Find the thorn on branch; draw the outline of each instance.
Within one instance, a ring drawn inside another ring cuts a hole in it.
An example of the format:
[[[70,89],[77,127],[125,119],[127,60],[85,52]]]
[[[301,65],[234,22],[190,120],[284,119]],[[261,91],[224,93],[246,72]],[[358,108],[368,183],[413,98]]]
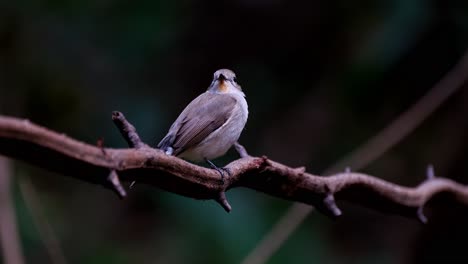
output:
[[[426,171],[426,176],[427,180],[430,180],[435,178],[435,174],[433,165],[431,164],[429,164]]]
[[[103,154],[103,155],[107,155],[107,154],[104,147],[104,140],[101,136],[100,139],[99,137],[96,143],[97,147],[100,148]]]
[[[341,215],[342,214],[341,210],[337,207],[333,194],[329,193],[324,199],[323,201],[326,209],[327,209],[331,212],[333,216],[337,217]]]
[[[424,211],[424,204],[423,204],[417,208],[416,215],[418,219],[422,224],[426,224],[428,222],[428,218],[425,216]],[[426,178],[422,183],[422,184],[429,181],[433,180],[436,176],[435,175],[434,168],[432,164],[430,164],[427,166],[426,173]]]
[[[426,224],[428,221],[428,220],[424,213],[423,209],[423,205],[422,204],[419,208],[418,206],[417,212],[416,214],[418,219],[422,224]]]
[[[107,179],[113,188],[113,189],[117,194],[119,197],[120,198],[125,198],[127,195],[125,190],[121,184],[121,183],[117,174],[115,170],[111,170],[111,171]]]
[[[124,138],[127,142],[130,147],[138,149],[141,148],[146,147],[146,144],[142,142],[134,126],[127,121],[125,117],[121,112],[117,111],[113,111],[112,114],[112,119],[114,123],[117,127]]]
[[[246,150],[244,146],[242,146],[239,142],[235,142],[237,143],[234,143],[234,147],[235,149],[238,153],[241,158],[243,158],[250,157],[250,156]]]
[[[96,143],[96,146],[99,148],[103,148],[104,146],[104,141],[102,137],[98,138],[98,139]]]
[[[272,164],[269,161],[267,156],[265,155],[264,155],[260,157],[260,164],[258,166],[260,172],[264,172],[267,167],[268,166]]]
[[[232,208],[228,201],[226,197],[225,191],[221,191],[223,192],[220,192],[215,200],[225,209],[225,211],[229,213],[230,212]]]
[[[296,168],[295,167],[294,171],[299,174],[301,175],[301,174],[305,173],[306,169],[305,166],[301,166]]]
[[[349,166],[345,168],[345,173],[351,173],[351,168]]]

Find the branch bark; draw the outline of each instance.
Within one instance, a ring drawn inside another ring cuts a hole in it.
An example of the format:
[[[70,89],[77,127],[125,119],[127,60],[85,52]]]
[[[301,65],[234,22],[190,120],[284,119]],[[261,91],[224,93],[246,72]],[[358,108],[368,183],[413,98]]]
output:
[[[325,171],[324,174],[329,174],[340,170],[345,166],[351,166],[359,170],[366,166],[382,155],[398,143],[413,131],[450,97],[466,83],[468,76],[468,51],[467,49],[458,63],[417,102],[381,131]],[[242,262],[244,264],[256,264],[265,263],[281,246],[303,221],[306,217],[315,208],[301,204],[293,204],[264,237],[247,256]],[[428,222],[423,213],[423,207],[420,207],[417,212],[418,218],[421,222]]]
[[[439,193],[447,193],[449,197],[468,206],[468,187],[446,178],[434,177],[427,178],[418,186],[413,188],[401,186],[364,174],[347,171],[330,176],[324,177],[307,173],[303,167],[293,168],[271,160],[266,157],[250,157],[244,149],[243,157],[230,163],[226,167],[232,176],[223,181],[216,171],[189,163],[179,158],[167,155],[163,152],[149,147],[141,141],[136,131],[121,113],[114,112],[113,120],[132,148],[126,149],[105,148],[84,143],[24,120],[0,115],[0,154],[24,161],[58,173],[103,186],[114,191],[123,197],[120,182],[136,181],[158,187],[170,192],[197,199],[211,199],[220,203],[226,211],[231,210],[223,192],[232,188],[245,187],[287,200],[296,201],[315,206],[321,212],[330,216],[338,216],[342,213],[334,201],[349,201],[382,211],[417,218],[426,202]]]

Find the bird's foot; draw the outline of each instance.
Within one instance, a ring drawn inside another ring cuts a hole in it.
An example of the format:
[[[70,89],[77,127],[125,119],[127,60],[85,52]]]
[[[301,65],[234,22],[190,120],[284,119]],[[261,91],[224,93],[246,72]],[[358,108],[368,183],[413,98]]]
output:
[[[205,161],[209,164],[211,168],[217,170],[220,175],[223,182],[224,184],[224,180],[225,176],[224,173],[225,173],[229,176],[231,176],[231,173],[229,169],[224,167],[220,168],[215,165],[214,163],[209,160],[205,158]]]

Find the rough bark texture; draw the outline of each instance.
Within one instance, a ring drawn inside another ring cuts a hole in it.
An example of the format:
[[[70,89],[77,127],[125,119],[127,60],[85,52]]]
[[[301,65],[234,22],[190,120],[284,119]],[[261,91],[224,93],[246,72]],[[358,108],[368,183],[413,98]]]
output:
[[[10,117],[0,116],[0,154],[24,161],[55,172],[109,188],[117,192],[121,197],[125,197],[125,191],[120,183],[136,181],[158,187],[170,192],[197,199],[212,199],[221,204],[227,212],[231,209],[224,192],[234,187],[245,187],[284,199],[301,202],[315,206],[318,210],[330,216],[338,216],[342,213],[334,201],[346,200],[385,212],[395,213],[424,220],[422,208],[426,202],[437,194],[444,193],[449,195],[444,195],[468,206],[468,187],[446,178],[435,177],[432,170],[428,170],[428,177],[418,186],[414,188],[400,186],[365,174],[347,171],[326,177],[314,175],[306,172],[304,167],[292,168],[264,157],[250,157],[241,145],[236,144],[236,149],[240,151],[242,158],[229,163],[226,167],[232,175],[223,181],[217,171],[195,165],[173,156],[169,156],[157,149],[150,148],[141,141],[135,129],[120,112],[113,112],[113,119],[122,134],[132,148],[126,149],[105,148],[84,143],[34,124],[28,121]]]

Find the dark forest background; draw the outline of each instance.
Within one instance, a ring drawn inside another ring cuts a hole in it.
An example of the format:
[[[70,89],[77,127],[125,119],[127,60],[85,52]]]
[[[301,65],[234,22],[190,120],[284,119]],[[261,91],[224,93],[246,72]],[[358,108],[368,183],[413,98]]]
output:
[[[24,118],[92,144],[102,137],[107,147],[127,147],[111,120],[111,110],[121,110],[137,128],[144,141],[154,146],[162,137],[184,106],[209,86],[214,71],[220,68],[229,68],[235,71],[247,97],[250,111],[249,120],[240,140],[252,155],[262,155],[292,166],[305,165],[310,172],[319,173],[371,137],[410,107],[453,67],[468,47],[468,1],[439,0],[309,1],[254,0],[220,1],[133,1],[111,0],[87,1],[0,1],[0,113]],[[68,263],[240,263],[292,203],[244,189],[235,189],[227,193],[234,210],[229,215],[213,201],[197,201],[138,184],[122,202],[111,192],[100,187],[57,175],[19,162],[14,162],[13,193],[22,247],[28,263],[49,263],[50,259],[18,186],[22,179],[29,179],[38,192],[38,203],[56,234]],[[413,263],[468,262],[466,246],[468,209],[458,205],[434,202],[426,209],[430,222],[424,226],[414,220],[372,211],[353,204],[340,204],[345,214],[336,220],[312,213],[268,263]],[[464,86],[415,131],[383,156],[362,171],[402,185],[413,186],[424,180],[426,164],[433,163],[437,174],[468,184],[468,88]],[[224,164],[238,157],[233,151],[216,162]]]

